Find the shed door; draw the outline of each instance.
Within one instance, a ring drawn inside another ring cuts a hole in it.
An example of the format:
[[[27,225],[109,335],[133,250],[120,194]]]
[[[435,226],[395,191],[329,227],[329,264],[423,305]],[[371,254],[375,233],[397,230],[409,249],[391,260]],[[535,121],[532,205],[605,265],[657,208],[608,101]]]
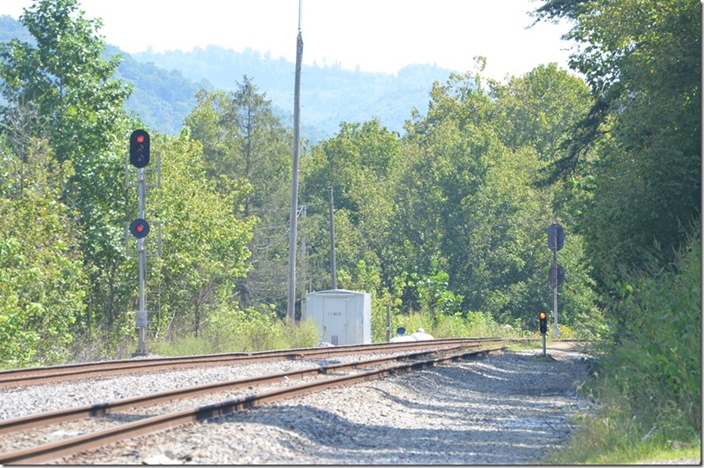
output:
[[[345,299],[337,297],[331,297],[323,299],[323,318],[325,329],[325,335],[324,339],[334,345],[346,344],[347,314],[347,304]]]

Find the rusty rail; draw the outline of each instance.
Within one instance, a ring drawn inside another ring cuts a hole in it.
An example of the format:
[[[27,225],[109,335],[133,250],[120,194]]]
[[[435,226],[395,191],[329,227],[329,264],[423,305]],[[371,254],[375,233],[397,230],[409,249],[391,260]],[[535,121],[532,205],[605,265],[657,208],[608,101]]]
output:
[[[115,427],[49,444],[0,455],[0,464],[33,464],[49,462],[83,451],[93,449],[109,443],[139,436],[188,423],[202,421],[222,416],[241,410],[280,400],[339,386],[346,385],[427,368],[438,364],[501,352],[505,347],[457,353],[422,361],[411,362],[355,374],[321,380],[290,387],[283,388],[183,411],[152,417]],[[375,360],[351,363],[306,370],[297,372],[314,371],[320,373],[322,369],[328,370],[338,370],[342,367],[362,367],[371,363],[396,358],[383,358]],[[290,376],[294,373],[276,374],[280,379],[285,375]]]
[[[246,364],[276,360],[298,360],[323,356],[367,352],[391,352],[431,346],[449,346],[459,344],[474,343],[478,346],[482,344],[501,341],[500,338],[471,339],[466,337],[439,340],[412,342],[341,346],[322,348],[305,348],[247,353],[231,353],[208,355],[130,360],[108,361],[22,369],[0,371],[0,387],[30,385],[42,383],[126,373],[135,373],[158,370],[190,367],[215,366],[234,364]]]

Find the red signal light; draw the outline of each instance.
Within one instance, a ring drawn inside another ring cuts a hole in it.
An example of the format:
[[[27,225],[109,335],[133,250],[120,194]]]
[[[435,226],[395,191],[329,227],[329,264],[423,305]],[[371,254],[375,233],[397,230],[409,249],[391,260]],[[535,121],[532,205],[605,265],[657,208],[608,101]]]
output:
[[[544,312],[540,312],[539,317],[542,321],[543,320],[547,318],[547,314]]]
[[[131,164],[138,168],[143,168],[149,164],[150,158],[150,136],[145,130],[135,130],[130,136],[130,150],[129,155]]]
[[[129,229],[131,234],[138,239],[146,237],[149,233],[150,229],[149,223],[143,219],[135,219],[130,225]]]

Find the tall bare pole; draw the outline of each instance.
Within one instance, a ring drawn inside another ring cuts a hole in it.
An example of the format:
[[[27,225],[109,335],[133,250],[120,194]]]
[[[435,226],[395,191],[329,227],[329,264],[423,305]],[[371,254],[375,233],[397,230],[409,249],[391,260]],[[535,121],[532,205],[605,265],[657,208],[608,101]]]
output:
[[[289,262],[288,308],[287,313],[288,319],[291,324],[295,322],[296,277],[297,222],[298,200],[298,180],[300,145],[300,89],[303,46],[301,27],[301,16],[302,0],[299,0],[299,13],[295,78],[294,107],[294,137],[292,191],[291,200],[290,223]]]
[[[336,260],[335,249],[335,241],[334,218],[334,208],[333,191],[333,187],[329,187],[329,201],[330,223],[330,231],[331,253],[331,267],[332,289],[335,290],[337,289]]]
[[[146,250],[144,238],[137,239],[138,261],[139,287],[139,310],[136,314],[136,318],[138,329],[138,347],[134,355],[137,356],[144,356],[149,354],[146,345],[147,314],[145,302]],[[144,219],[145,215],[146,181],[144,175],[144,168],[137,168],[138,178],[139,219]]]

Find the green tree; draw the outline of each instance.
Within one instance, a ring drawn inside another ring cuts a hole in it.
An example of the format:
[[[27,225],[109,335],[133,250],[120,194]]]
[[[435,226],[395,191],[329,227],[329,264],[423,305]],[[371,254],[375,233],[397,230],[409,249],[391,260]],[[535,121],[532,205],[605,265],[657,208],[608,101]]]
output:
[[[0,363],[7,368],[61,363],[68,356],[76,328],[76,322],[80,320],[85,309],[85,295],[86,279],[82,269],[81,253],[73,247],[79,233],[71,222],[67,207],[56,200],[60,194],[62,184],[70,168],[59,167],[45,141],[30,139],[25,146],[25,153],[21,159],[11,153],[6,145],[0,153],[0,169],[6,176],[0,183],[0,214],[3,220],[0,231],[0,320]]]
[[[268,310],[265,304],[277,303],[281,305],[286,298],[288,241],[287,235],[290,194],[291,162],[291,139],[289,133],[274,115],[270,103],[246,75],[234,93],[200,91],[197,97],[198,105],[186,119],[186,124],[191,129],[193,138],[203,143],[204,149],[203,156],[208,177],[217,182],[219,191],[226,194],[233,181],[247,183],[251,188],[246,194],[243,213],[245,217],[256,216],[259,222],[249,247],[252,253],[249,263],[249,274],[238,281],[240,301],[244,307],[263,305],[263,310]]]
[[[578,42],[579,48],[571,57],[571,66],[584,75],[590,85],[596,102],[572,139],[572,150],[566,158],[570,162],[556,168],[575,168],[589,146],[599,153],[598,161],[592,165],[594,195],[582,209],[584,213],[580,228],[587,238],[587,249],[601,284],[613,284],[613,277],[621,265],[640,268],[647,259],[643,252],[658,248],[665,254],[663,261],[670,261],[677,247],[682,244],[688,224],[698,222],[700,214],[701,160],[701,4],[693,0],[620,0],[607,2],[547,1],[535,11],[539,19],[569,19],[575,22],[567,37]]]
[[[552,161],[564,157],[565,151],[564,146],[570,135],[570,132],[589,110],[591,101],[589,89],[582,79],[564,70],[559,69],[556,64],[541,65],[522,76],[510,78],[506,84],[491,83],[491,95],[497,99],[497,116],[501,121],[498,131],[502,141],[514,151],[526,145],[534,148],[540,161]]]
[[[215,182],[207,178],[202,162],[202,144],[190,139],[188,131],[184,129],[178,138],[159,137],[151,143],[159,146],[163,161],[162,187],[149,192],[148,216],[162,223],[162,255],[148,260],[148,281],[150,310],[154,311],[151,318],[152,330],[156,336],[177,336],[182,333],[192,333],[198,336],[203,324],[216,310],[238,310],[234,289],[235,281],[246,274],[245,262],[249,255],[247,245],[252,236],[253,218],[241,219],[247,187],[234,187],[226,197],[217,192]],[[156,249],[155,240],[150,233],[152,249]],[[134,271],[138,268],[133,262]]]
[[[102,24],[100,20],[85,19],[76,0],[42,0],[35,3],[21,15],[20,20],[35,40],[36,45],[14,39],[0,45],[0,75],[3,79],[2,92],[9,105],[4,108],[5,113],[18,102],[30,103],[37,111],[41,124],[34,130],[47,135],[59,161],[71,160],[78,165],[90,153],[115,146],[116,124],[127,121],[122,107],[131,90],[123,82],[112,79],[120,60],[118,55],[107,61],[101,59],[104,43],[98,31]]]
[[[570,77],[550,67],[541,67],[522,78],[514,78],[505,85],[491,81],[485,84],[480,75],[452,75],[446,84],[434,86],[429,113],[410,122],[404,148],[410,160],[394,198],[397,202],[395,224],[404,242],[408,271],[420,278],[432,279],[433,261],[448,274],[448,290],[462,297],[462,311],[489,312],[497,319],[509,324],[520,318],[527,324],[533,322],[534,314],[551,306],[551,297],[546,275],[552,258],[545,240],[545,229],[554,219],[552,190],[536,186],[540,171],[559,147],[561,120],[540,119],[532,125],[521,121],[544,106],[526,97],[538,96],[556,109],[563,93],[574,99],[573,91],[581,88]],[[599,323],[600,315],[595,313],[588,270],[580,266],[582,246],[578,236],[571,245],[566,266],[571,275],[570,293],[563,297],[562,308],[569,311],[559,322],[568,324]],[[404,300],[413,302],[420,298],[420,290],[410,290]]]
[[[4,103],[0,108],[1,123],[15,154],[21,157],[26,151],[22,146],[29,135],[47,139],[59,164],[69,162],[74,170],[63,186],[61,198],[78,225],[81,233],[78,237],[90,283],[88,299],[87,324],[95,317],[108,328],[114,324],[127,306],[128,293],[120,276],[123,257],[121,250],[124,215],[128,210],[127,191],[123,185],[123,156],[130,123],[122,107],[131,90],[123,82],[111,79],[119,61],[119,56],[105,62],[101,57],[105,42],[98,34],[101,22],[84,18],[76,0],[40,0],[27,9],[19,19],[35,40],[34,44],[14,39],[0,45],[0,76]],[[17,115],[32,115],[28,126],[23,126],[15,119]]]
[[[336,255],[340,283],[337,287],[345,287],[344,278],[351,278],[358,269],[360,260],[368,268],[379,272],[382,286],[391,287],[394,260],[389,240],[392,228],[391,222],[393,206],[392,189],[401,155],[401,147],[398,135],[381,126],[377,119],[360,124],[342,123],[337,135],[315,147],[301,162],[301,198],[307,206],[307,215],[301,232],[306,236],[306,263],[309,277],[313,278],[312,290],[330,288],[330,284],[329,187],[333,188]]]

